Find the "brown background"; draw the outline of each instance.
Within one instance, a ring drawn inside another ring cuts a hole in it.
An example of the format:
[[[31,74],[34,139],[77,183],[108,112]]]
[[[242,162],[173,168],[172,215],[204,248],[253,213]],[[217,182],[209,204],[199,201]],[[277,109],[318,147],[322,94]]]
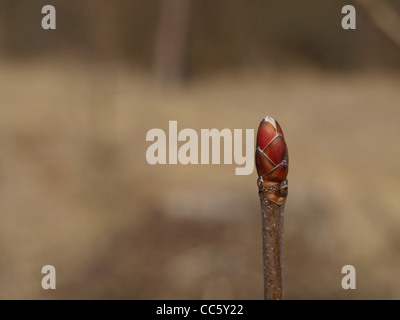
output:
[[[234,176],[235,165],[148,165],[145,156],[149,143],[145,139],[148,130],[159,127],[168,132],[168,120],[178,120],[178,128],[256,129],[260,120],[267,114],[276,118],[284,130],[290,154],[289,193],[285,216],[285,286],[287,299],[400,299],[399,267],[400,179],[400,134],[399,47],[385,35],[356,1],[316,0],[222,1],[76,1],[0,0],[0,298],[35,299],[115,299],[261,299],[263,295],[261,223],[255,172],[248,176]],[[57,30],[44,31],[41,27],[41,6],[52,3],[57,9]],[[351,3],[357,8],[357,30],[344,31],[341,27],[341,7]],[[41,266],[53,264],[57,271],[57,290],[44,291],[41,287]],[[341,268],[349,263],[357,269],[357,290],[343,290]],[[399,3],[388,0],[394,11],[400,14]]]

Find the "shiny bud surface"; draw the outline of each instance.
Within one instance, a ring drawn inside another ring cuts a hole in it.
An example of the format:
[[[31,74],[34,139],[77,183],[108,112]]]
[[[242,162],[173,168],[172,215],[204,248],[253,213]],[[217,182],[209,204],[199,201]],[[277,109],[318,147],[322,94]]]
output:
[[[260,178],[266,182],[275,182],[280,183],[286,180],[288,172],[288,151],[282,130],[278,122],[274,119],[272,117],[266,116],[261,122],[258,129],[257,135],[256,152],[255,157],[257,173]]]

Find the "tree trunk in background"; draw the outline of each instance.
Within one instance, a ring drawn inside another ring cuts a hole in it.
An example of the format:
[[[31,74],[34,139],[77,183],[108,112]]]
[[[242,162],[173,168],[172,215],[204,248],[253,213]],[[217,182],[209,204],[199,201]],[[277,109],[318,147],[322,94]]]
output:
[[[87,31],[88,45],[92,63],[87,63],[87,71],[90,75],[89,78],[90,84],[89,99],[90,129],[92,137],[92,147],[97,150],[114,138],[115,126],[114,128],[115,111],[114,104],[118,66],[116,63],[122,56],[121,49],[119,11],[119,5],[120,1],[100,0],[84,0],[81,5],[85,8],[85,16],[87,20]],[[79,10],[79,2],[75,1],[74,2]]]
[[[190,24],[191,0],[161,0],[160,11],[156,33],[154,49],[154,56],[153,67],[155,76],[160,80],[165,81],[170,80],[179,81],[183,81],[185,77],[187,54],[187,41]]]
[[[88,23],[88,37],[91,48],[90,48],[93,55],[101,59],[117,59],[121,57],[120,23],[118,14],[119,6],[119,2],[107,0],[88,1],[86,0],[81,4],[84,4],[86,9],[86,15]]]

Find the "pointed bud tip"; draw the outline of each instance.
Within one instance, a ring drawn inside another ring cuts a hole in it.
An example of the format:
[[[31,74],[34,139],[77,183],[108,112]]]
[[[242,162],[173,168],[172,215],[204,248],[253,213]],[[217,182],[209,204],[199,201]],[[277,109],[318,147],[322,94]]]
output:
[[[277,128],[276,124],[276,120],[274,118],[267,115],[266,114],[265,118],[263,118],[262,122],[268,122],[272,124],[275,129]]]

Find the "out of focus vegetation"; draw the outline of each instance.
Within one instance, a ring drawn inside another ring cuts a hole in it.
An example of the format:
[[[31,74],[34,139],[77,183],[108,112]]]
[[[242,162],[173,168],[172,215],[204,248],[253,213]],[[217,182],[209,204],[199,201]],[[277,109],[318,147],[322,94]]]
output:
[[[296,63],[305,63],[313,66],[332,69],[355,68],[370,66],[399,67],[398,49],[381,35],[354,0],[302,0],[265,1],[221,0],[180,0],[174,1],[110,0],[31,0],[1,0],[0,17],[1,24],[0,45],[2,53],[10,57],[35,57],[52,53],[74,54],[89,59],[123,59],[136,66],[151,70],[154,58],[158,32],[165,26],[165,35],[176,33],[178,29],[185,29],[186,37],[184,45],[183,63],[187,74],[194,75],[212,72],[221,69],[238,68],[263,64],[284,68]],[[57,32],[44,32],[40,27],[41,7],[46,4],[53,4],[57,10]],[[346,31],[341,28],[341,8],[346,4],[353,4],[357,10],[357,30]],[[183,14],[189,17],[183,22],[162,21],[162,4],[170,8],[164,13],[177,21]],[[393,0],[388,1],[393,7],[400,10],[400,2]],[[180,46],[171,39],[169,45]]]
[[[195,299],[262,299],[263,293],[261,222],[256,175],[234,176],[234,165],[149,165],[146,161],[146,133],[154,127],[168,131],[168,120],[178,120],[178,129],[227,128],[256,129],[262,117],[268,114],[278,119],[284,131],[290,154],[289,193],[285,215],[285,297],[303,299],[400,298],[399,255],[400,195],[400,107],[400,51],[355,1],[339,0],[0,0],[0,298]],[[357,30],[345,31],[341,28],[341,7],[351,3],[357,8]],[[48,3],[57,9],[57,29],[45,31],[41,29],[41,7]],[[48,264],[55,265],[57,272],[57,289],[45,291],[41,286],[41,267]],[[357,269],[357,290],[343,290],[341,268],[349,263]],[[154,80],[159,77],[187,81],[182,86],[165,86]],[[400,13],[400,2],[396,0],[376,1],[391,4],[394,12]]]

